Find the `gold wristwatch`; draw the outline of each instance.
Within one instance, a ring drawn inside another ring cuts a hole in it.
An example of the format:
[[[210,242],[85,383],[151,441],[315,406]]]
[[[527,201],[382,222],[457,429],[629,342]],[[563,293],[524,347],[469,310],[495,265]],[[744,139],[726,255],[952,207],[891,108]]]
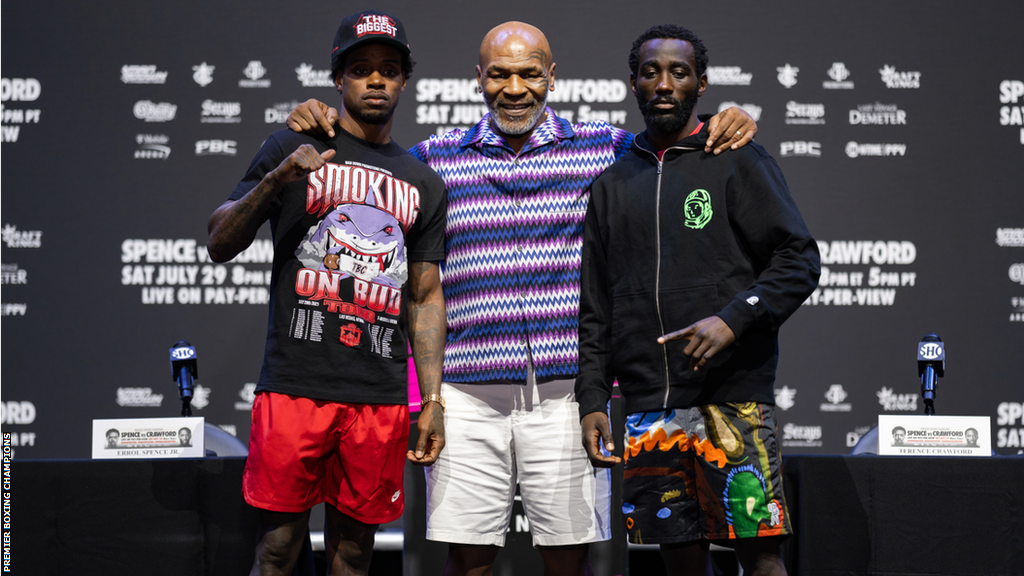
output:
[[[440,404],[444,412],[446,408],[444,398],[439,394],[431,394],[421,399],[421,410],[425,407],[427,403],[432,402],[436,402]]]

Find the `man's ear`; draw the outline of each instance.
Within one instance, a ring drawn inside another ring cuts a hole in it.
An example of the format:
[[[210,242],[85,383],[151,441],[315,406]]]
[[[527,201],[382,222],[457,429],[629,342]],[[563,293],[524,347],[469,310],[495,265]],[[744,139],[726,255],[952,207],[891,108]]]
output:
[[[631,73],[629,83],[630,81],[630,86],[631,90],[634,95],[635,96],[637,92],[636,83],[636,79],[635,75]]]
[[[703,96],[708,84],[708,79],[706,73],[702,74],[699,81],[698,96],[699,97]]]
[[[549,81],[549,91],[555,91],[555,73],[556,63],[552,62],[550,66],[548,71]]]

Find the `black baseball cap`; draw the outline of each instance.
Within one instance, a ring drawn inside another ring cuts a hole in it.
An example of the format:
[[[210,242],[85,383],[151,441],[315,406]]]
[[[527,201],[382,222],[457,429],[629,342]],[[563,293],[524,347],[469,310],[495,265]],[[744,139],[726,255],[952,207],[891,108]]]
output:
[[[346,52],[360,45],[371,42],[387,44],[396,48],[404,55],[412,54],[406,39],[404,27],[399,20],[385,13],[374,10],[369,10],[350,15],[343,20],[337,32],[334,40],[331,58],[332,70],[336,69],[340,60]]]

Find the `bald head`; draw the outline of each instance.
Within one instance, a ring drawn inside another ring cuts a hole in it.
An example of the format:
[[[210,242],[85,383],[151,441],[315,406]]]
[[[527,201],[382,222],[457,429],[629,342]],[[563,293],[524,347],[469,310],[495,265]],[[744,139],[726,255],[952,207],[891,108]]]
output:
[[[544,33],[536,27],[526,23],[515,21],[511,21],[499,25],[489,31],[485,36],[482,42],[479,55],[480,65],[483,68],[499,54],[507,56],[535,59],[541,67],[546,68],[551,64],[552,58],[550,47]]]

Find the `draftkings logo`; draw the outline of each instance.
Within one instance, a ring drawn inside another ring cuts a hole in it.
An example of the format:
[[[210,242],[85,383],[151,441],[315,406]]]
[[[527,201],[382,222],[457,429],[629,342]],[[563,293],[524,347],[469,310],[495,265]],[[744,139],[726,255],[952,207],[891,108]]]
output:
[[[171,152],[171,148],[167,145],[169,142],[169,137],[164,134],[137,134],[136,137],[137,148],[134,153],[134,159],[155,159],[166,160],[169,156]]]
[[[822,426],[804,426],[791,423],[787,423],[782,428],[782,447],[821,447],[823,443],[821,440],[823,435]]]
[[[218,102],[207,99],[202,102],[201,123],[239,123],[241,111],[240,102]]]
[[[750,86],[752,79],[752,73],[742,71],[741,67],[735,66],[708,66],[706,70],[709,85],[725,85]]]
[[[334,87],[334,83],[331,74],[331,70],[314,70],[311,64],[302,63],[295,70],[298,79],[303,87]]]
[[[793,101],[789,101],[786,105],[785,123],[792,125],[821,125],[825,124],[825,108],[824,104],[818,103],[800,103]]]
[[[42,231],[19,231],[15,225],[5,224],[0,235],[7,248],[40,248]]]
[[[272,80],[263,78],[267,72],[266,68],[262,65],[261,61],[255,61],[250,61],[243,71],[245,78],[238,81],[238,86],[244,88],[269,88]]]
[[[784,411],[788,410],[795,405],[795,397],[797,390],[784,385],[783,387],[774,389],[775,404]]]
[[[164,396],[161,394],[154,394],[151,388],[147,387],[143,388],[125,387],[117,388],[117,405],[124,407],[161,407]]]
[[[895,394],[891,388],[883,387],[876,393],[879,403],[885,411],[895,411],[910,412],[917,411],[917,406],[918,394],[914,393],[906,394]]]
[[[165,84],[168,71],[158,71],[156,65],[124,65],[121,69],[121,81],[126,84]]]
[[[200,64],[192,67],[193,72],[193,80],[200,86],[205,87],[213,81],[213,73],[216,66],[208,65],[205,61]]]
[[[147,100],[143,100],[136,102],[133,108],[134,116],[138,119],[148,122],[166,122],[174,119],[176,114],[177,106],[166,102],[157,103]]]
[[[885,104],[877,103],[858,105],[857,110],[849,110],[849,123],[853,125],[906,125],[906,111],[898,109],[896,104]]]
[[[849,158],[868,157],[882,157],[905,156],[908,145],[901,143],[859,143],[851,141],[846,144],[845,151]]]
[[[238,411],[251,411],[255,397],[256,383],[246,383],[238,394],[242,401],[234,403],[234,409]]]
[[[27,271],[23,269],[20,269],[16,263],[0,263],[0,283],[7,285],[23,285],[27,284]]]
[[[852,408],[851,404],[845,401],[848,395],[841,384],[832,384],[829,389],[824,395],[827,402],[820,405],[819,411],[824,412],[850,412]]]
[[[799,71],[799,68],[794,67],[787,63],[782,67],[777,68],[778,73],[777,78],[780,83],[787,88],[791,88],[797,84],[797,75]]]
[[[854,82],[847,80],[851,73],[842,62],[834,62],[827,72],[828,77],[832,80],[823,81],[823,88],[832,90],[839,89],[854,89]]]
[[[821,158],[821,143],[812,141],[785,141],[780,143],[780,155],[783,157],[806,157]]]
[[[762,111],[762,107],[758,105],[750,103],[746,103],[740,104],[736,102],[726,101],[720,104],[717,111],[721,112],[731,107],[741,108],[749,114],[755,122],[760,120]]]
[[[886,64],[879,71],[883,83],[890,89],[916,89],[920,88],[920,82],[921,72],[915,71],[911,72],[907,71],[897,71],[894,66]]]

